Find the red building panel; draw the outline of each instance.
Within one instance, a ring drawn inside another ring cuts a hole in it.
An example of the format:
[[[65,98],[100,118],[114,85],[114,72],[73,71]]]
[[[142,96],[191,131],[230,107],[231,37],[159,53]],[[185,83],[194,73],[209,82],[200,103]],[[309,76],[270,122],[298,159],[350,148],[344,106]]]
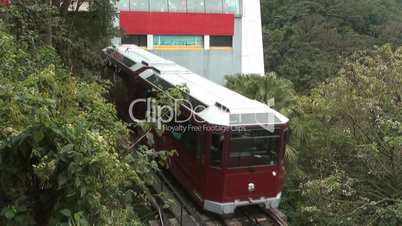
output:
[[[145,34],[168,35],[226,35],[230,36],[234,34],[234,14],[216,14],[194,13],[175,13],[153,12],[122,12],[120,14],[120,27],[128,34]]]
[[[4,6],[8,6],[9,2],[8,0],[0,0],[0,4]]]

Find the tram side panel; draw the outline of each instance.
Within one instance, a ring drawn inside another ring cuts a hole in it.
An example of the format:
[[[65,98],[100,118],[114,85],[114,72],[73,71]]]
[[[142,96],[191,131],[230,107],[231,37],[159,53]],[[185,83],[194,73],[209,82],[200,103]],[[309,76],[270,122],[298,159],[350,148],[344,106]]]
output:
[[[170,160],[169,170],[183,186],[195,199],[202,206],[203,187],[203,172],[202,157],[204,155],[204,148],[203,144],[205,140],[205,135],[197,132],[192,133],[194,139],[193,148],[191,143],[184,145],[185,141],[184,137],[188,138],[185,133],[180,134],[184,139],[179,139],[171,131],[166,131],[161,138],[156,139],[157,150],[175,150],[177,154]],[[134,119],[142,120],[146,119],[147,104],[147,99],[153,97],[153,90],[151,86],[134,72],[129,70],[124,70],[124,66],[115,61],[115,66],[111,68],[115,76],[114,80],[115,90],[116,94],[112,97],[113,101],[116,105],[119,114],[126,122],[133,122]],[[133,102],[140,99],[146,101],[141,101],[130,107]],[[185,114],[189,114],[188,110],[183,108],[182,111]],[[186,129],[186,133],[189,132],[189,125],[185,125]]]
[[[190,113],[186,108],[181,108],[182,115],[180,121],[184,121],[184,117],[189,119],[181,123],[172,122],[170,125],[170,129],[164,133],[164,138],[170,146],[164,148],[176,150],[177,154],[172,158],[169,170],[176,178],[185,189],[195,200],[198,204],[202,205],[205,175],[204,171],[205,147],[206,133],[197,130],[199,127],[196,122],[188,117]],[[172,130],[173,126],[175,129]]]

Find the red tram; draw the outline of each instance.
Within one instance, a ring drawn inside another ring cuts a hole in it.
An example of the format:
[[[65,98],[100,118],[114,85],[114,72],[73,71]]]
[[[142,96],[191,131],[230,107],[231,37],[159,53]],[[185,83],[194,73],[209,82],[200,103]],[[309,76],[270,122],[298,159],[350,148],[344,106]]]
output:
[[[289,119],[264,104],[247,98],[226,88],[212,82],[172,62],[159,57],[143,49],[133,45],[123,45],[118,47],[112,47],[104,49],[108,64],[116,70],[126,86],[128,94],[126,102],[121,104],[119,111],[136,118],[146,118],[147,110],[146,101],[133,101],[147,99],[155,89],[163,91],[171,87],[179,85],[185,85],[189,92],[189,104],[183,104],[179,120],[175,119],[166,124],[169,128],[157,143],[157,149],[163,150],[174,149],[179,153],[171,161],[170,171],[186,190],[203,209],[219,214],[228,214],[233,213],[236,207],[250,205],[263,205],[267,208],[277,208],[280,201],[285,172],[284,165],[284,158],[286,141]],[[134,108],[134,114],[129,114],[130,108]]]

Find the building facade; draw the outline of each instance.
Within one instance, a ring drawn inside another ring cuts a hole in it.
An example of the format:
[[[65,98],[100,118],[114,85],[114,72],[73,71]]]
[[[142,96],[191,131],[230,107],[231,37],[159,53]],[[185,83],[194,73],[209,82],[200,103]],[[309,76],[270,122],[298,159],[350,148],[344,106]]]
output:
[[[264,74],[263,48],[261,23],[260,0],[119,0],[118,4],[119,14],[118,25],[123,32],[122,37],[115,40],[118,44],[136,44],[162,57],[173,61],[219,84],[223,84],[225,75],[243,73]]]

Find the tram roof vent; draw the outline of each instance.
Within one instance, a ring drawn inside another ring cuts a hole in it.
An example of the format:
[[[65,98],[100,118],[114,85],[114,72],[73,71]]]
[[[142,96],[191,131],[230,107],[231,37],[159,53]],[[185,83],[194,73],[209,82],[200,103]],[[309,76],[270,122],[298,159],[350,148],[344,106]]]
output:
[[[230,113],[230,109],[222,104],[218,102],[217,103],[216,101],[215,106],[224,111]]]
[[[161,74],[161,71],[158,69],[154,67],[151,68],[155,71],[157,72],[155,73]]]

